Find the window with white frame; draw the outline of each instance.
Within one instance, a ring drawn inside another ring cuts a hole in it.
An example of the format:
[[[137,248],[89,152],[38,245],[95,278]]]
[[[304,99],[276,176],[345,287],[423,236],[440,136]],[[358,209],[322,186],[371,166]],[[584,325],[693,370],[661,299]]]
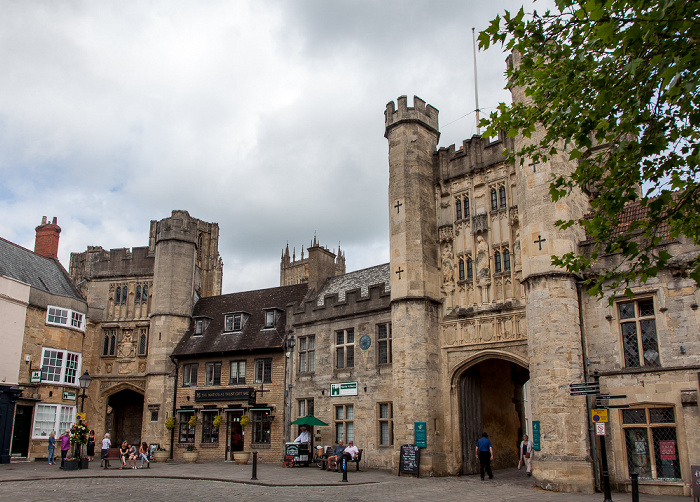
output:
[[[388,446],[393,444],[393,414],[392,403],[379,403],[378,406],[379,446]]]
[[[221,362],[207,362],[205,368],[205,386],[216,386],[221,385]]]
[[[77,377],[80,373],[81,361],[81,355],[70,351],[47,348],[44,348],[42,352],[42,381],[62,385],[78,385]]]
[[[266,311],[265,312],[265,328],[274,328],[277,319],[277,315],[275,310],[268,310]]]
[[[57,404],[37,404],[35,410],[34,425],[32,435],[33,438],[47,438],[52,431],[60,432],[70,429],[74,421],[76,414],[76,407]]]
[[[381,364],[390,364],[392,361],[392,327],[391,323],[384,323],[377,326],[378,363]]]
[[[52,306],[47,306],[47,312],[46,323],[50,325],[66,326],[77,329],[81,331],[85,330],[84,321],[84,314],[69,309]]]
[[[272,383],[272,358],[266,358],[262,359],[255,359],[255,364],[254,383]]]
[[[353,327],[348,329],[339,331],[336,332],[336,368],[340,369],[345,368],[350,368],[354,367],[354,331]]]
[[[626,367],[659,367],[660,363],[655,318],[653,297],[630,301],[624,301],[617,304],[618,308],[624,358]]]
[[[204,324],[204,320],[202,319],[196,319],[195,322],[195,326],[194,335],[202,335],[203,333],[204,327],[203,329]]]
[[[197,386],[198,363],[192,363],[188,364],[184,364],[182,372],[183,374],[183,381],[182,386],[185,387],[193,386]]]
[[[336,444],[339,440],[343,440],[346,444],[351,441],[354,441],[354,410],[353,405],[337,405],[335,408],[335,438]]]
[[[245,384],[246,380],[246,360],[238,360],[236,361],[231,361],[230,365],[229,384]]]
[[[315,335],[310,335],[308,336],[298,338],[299,356],[298,372],[315,372]]]

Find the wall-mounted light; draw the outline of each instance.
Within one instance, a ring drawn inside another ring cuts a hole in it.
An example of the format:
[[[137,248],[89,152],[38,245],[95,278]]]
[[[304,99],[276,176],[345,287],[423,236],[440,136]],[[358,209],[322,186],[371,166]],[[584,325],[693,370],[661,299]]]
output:
[[[686,354],[686,349],[684,345],[680,345],[680,353],[682,354]]]

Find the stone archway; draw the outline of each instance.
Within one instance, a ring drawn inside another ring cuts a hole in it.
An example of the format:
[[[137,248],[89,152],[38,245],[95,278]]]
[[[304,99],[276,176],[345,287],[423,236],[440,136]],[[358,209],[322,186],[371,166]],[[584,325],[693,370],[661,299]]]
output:
[[[109,396],[107,406],[107,412],[105,420],[105,430],[111,433],[112,445],[117,448],[124,440],[131,444],[139,444],[141,441],[144,395],[129,388],[125,388]]]
[[[528,419],[524,393],[524,387],[529,378],[529,371],[516,362],[494,356],[483,357],[464,368],[458,378],[459,385],[460,425],[462,441],[462,462],[460,473],[471,474],[479,472],[478,460],[475,451],[476,442],[484,430],[488,433],[494,447],[494,457],[493,468],[497,469],[516,466],[518,462],[518,447]]]

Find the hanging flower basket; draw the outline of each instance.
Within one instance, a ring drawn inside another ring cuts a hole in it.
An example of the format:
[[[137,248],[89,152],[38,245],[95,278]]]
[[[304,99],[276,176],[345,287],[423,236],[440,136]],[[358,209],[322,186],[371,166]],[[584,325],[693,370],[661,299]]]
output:
[[[175,418],[171,416],[172,417],[167,417],[165,420],[165,426],[167,430],[172,430],[175,426]]]

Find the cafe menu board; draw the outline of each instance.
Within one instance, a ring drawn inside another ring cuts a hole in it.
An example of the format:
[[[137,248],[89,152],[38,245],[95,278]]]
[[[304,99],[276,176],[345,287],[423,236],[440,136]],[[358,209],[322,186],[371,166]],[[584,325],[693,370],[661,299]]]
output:
[[[419,473],[420,455],[420,448],[414,444],[402,445],[400,450],[399,477],[401,472],[414,474],[418,477]]]

